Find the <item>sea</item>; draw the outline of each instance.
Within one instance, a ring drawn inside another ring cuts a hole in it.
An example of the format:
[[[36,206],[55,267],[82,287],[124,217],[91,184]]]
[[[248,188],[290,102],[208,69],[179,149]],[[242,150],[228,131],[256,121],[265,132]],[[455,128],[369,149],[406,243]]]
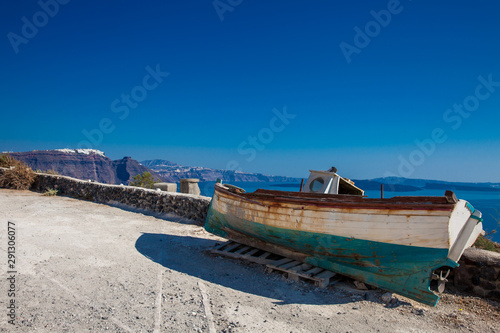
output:
[[[457,198],[466,200],[475,208],[482,212],[483,216],[483,229],[485,230],[487,238],[500,243],[500,192],[476,191],[467,191],[453,190]],[[252,192],[258,189],[278,190],[287,191],[299,191],[301,183],[253,182],[231,182],[231,184],[242,188],[248,192]],[[392,192],[384,191],[384,197],[388,198],[396,196],[444,196],[444,190],[432,190],[424,189],[419,191],[405,192]],[[215,181],[209,182],[200,182],[199,184],[201,195],[212,197],[214,190]],[[381,198],[381,191],[365,191],[365,195],[370,198]]]

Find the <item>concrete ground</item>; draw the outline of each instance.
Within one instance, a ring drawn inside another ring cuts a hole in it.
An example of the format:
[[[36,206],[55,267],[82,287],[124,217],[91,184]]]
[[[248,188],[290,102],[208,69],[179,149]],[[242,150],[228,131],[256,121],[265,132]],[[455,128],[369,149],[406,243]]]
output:
[[[211,255],[206,252],[222,239],[205,232],[203,228],[177,219],[166,220],[100,204],[63,197],[48,197],[34,192],[0,189],[0,248],[3,252],[0,276],[0,330],[12,332],[70,332],[93,331],[140,332],[389,332],[443,332],[447,330],[463,332],[500,332],[500,309],[497,303],[455,293],[444,293],[436,308],[432,308],[396,295],[396,302],[388,306],[381,301],[382,291],[361,292],[350,288],[349,280],[322,290],[304,282],[289,282],[277,273],[266,273],[263,266]],[[7,258],[9,221],[15,223],[15,297],[9,296],[10,276]],[[9,324],[8,305],[12,298],[16,302],[15,325]]]

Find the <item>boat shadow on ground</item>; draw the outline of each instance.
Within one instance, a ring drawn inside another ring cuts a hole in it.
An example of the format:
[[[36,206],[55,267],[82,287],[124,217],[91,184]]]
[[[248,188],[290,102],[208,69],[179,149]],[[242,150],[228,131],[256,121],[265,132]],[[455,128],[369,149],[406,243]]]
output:
[[[211,255],[207,252],[216,245],[217,241],[208,239],[189,236],[183,236],[164,234],[143,233],[137,240],[135,246],[138,252],[154,262],[158,263],[168,269],[199,278],[207,282],[242,292],[277,300],[273,303],[281,305],[290,304],[328,305],[354,303],[365,300],[376,303],[381,303],[380,296],[383,291],[378,290],[363,292],[332,287],[325,289],[315,288],[313,284],[287,281],[278,274],[268,274],[264,272],[265,265],[253,264],[244,264],[240,261]]]

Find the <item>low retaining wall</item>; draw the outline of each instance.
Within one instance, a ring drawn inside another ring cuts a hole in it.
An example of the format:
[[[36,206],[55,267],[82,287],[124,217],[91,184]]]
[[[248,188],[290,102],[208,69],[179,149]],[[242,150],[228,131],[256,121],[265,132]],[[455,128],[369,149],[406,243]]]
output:
[[[200,196],[181,193],[174,193],[136,187],[119,185],[112,185],[86,181],[65,176],[37,173],[36,180],[30,189],[39,192],[44,192],[48,189],[54,189],[58,190],[58,194],[101,203],[124,205],[131,208],[166,214],[175,214],[181,217],[192,220],[201,225],[205,222],[210,201],[209,197]],[[0,168],[0,174],[4,171]]]
[[[453,274],[453,281],[455,286],[460,289],[466,291],[471,292],[480,296],[493,299],[500,301],[500,253],[473,248],[466,249],[459,262],[460,266],[454,269]]]

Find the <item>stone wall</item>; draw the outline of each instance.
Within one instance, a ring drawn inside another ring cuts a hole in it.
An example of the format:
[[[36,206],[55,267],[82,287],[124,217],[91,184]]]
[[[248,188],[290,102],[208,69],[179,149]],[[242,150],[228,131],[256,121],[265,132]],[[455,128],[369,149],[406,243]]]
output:
[[[460,266],[454,269],[453,274],[453,281],[455,286],[460,289],[466,291],[471,292],[480,296],[493,299],[500,301],[500,253],[493,252],[474,248],[468,248],[463,254],[459,262]]]
[[[187,218],[201,225],[205,222],[207,212],[210,201],[209,197],[200,196],[180,193],[166,192],[129,186],[104,184],[86,181],[65,176],[37,173],[36,179],[30,190],[44,192],[48,189],[54,189],[58,190],[58,195],[62,195],[102,203],[124,206],[136,209],[166,214],[175,214],[183,218]],[[0,169],[0,174],[4,171]]]

